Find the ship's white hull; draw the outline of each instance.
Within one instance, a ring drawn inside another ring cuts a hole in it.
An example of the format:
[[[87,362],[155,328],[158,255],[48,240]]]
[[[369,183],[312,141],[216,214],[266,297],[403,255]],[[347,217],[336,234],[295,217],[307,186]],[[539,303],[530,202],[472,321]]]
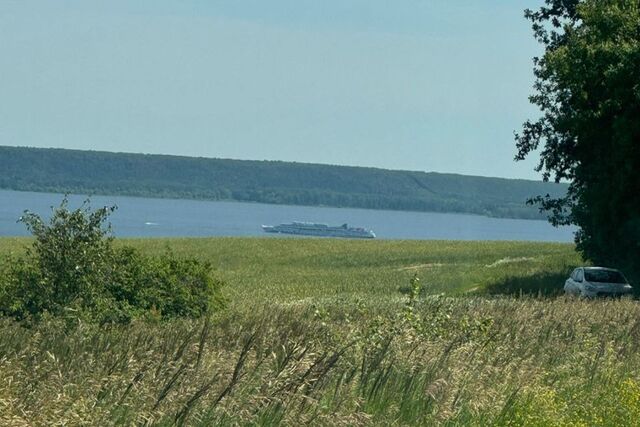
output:
[[[263,225],[262,227],[265,232],[298,235],[304,235],[324,237],[355,238],[363,238],[367,239],[376,238],[375,233],[370,230],[341,227],[331,227],[324,225],[319,227],[302,223],[299,224],[295,223],[293,224],[284,224],[273,226]]]

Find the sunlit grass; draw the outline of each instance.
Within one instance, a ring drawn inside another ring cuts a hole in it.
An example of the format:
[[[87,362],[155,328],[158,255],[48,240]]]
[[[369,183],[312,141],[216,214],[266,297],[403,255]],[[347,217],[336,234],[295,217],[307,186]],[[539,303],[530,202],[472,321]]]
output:
[[[581,263],[571,245],[505,242],[346,241],[325,239],[154,239],[125,241],[152,254],[171,249],[175,254],[210,260],[226,283],[231,306],[208,321],[137,322],[128,326],[108,328],[50,320],[28,328],[0,319],[0,425],[275,425],[585,425],[638,425],[640,406],[640,306],[632,299],[584,301],[555,296],[570,268]],[[0,239],[0,255],[20,252],[28,240]],[[413,299],[409,280],[417,273],[423,288]]]
[[[387,298],[400,293],[414,274],[420,275],[428,293],[445,293],[451,295],[488,288],[499,289],[515,278],[535,278],[545,274],[563,276],[574,266],[580,263],[580,258],[573,250],[573,245],[548,243],[505,242],[415,241],[362,241],[327,239],[216,238],[208,239],[160,239],[130,240],[126,242],[152,253],[164,251],[169,246],[176,255],[193,256],[212,261],[222,277],[230,284],[228,290],[236,301],[288,301],[312,298],[340,297]],[[540,283],[541,287],[561,286],[565,280],[551,283]]]

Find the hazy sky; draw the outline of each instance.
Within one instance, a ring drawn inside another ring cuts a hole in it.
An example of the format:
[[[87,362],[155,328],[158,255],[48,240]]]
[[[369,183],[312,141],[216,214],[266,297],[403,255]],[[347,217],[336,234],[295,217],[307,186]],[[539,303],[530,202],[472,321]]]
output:
[[[169,0],[0,0],[0,145],[37,146],[246,159],[283,160],[537,179],[533,161],[514,163],[513,131],[537,112],[527,102],[533,80],[531,57],[541,53],[522,14],[525,7],[536,8],[540,0]]]

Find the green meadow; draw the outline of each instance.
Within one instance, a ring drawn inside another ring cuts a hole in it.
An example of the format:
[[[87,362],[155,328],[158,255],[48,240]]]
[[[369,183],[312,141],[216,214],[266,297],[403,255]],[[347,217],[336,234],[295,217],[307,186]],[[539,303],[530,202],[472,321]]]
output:
[[[575,425],[639,425],[640,415],[640,308],[634,299],[586,301],[566,298],[560,294],[568,272],[581,262],[572,245],[522,242],[360,241],[327,239],[205,238],[121,240],[151,255],[169,251],[180,257],[193,257],[211,262],[226,285],[227,308],[206,320],[138,320],[127,326],[72,325],[64,319],[51,319],[27,326],[0,319],[0,425],[350,425]],[[23,252],[29,239],[0,239],[0,257]]]
[[[424,293],[454,295],[473,293],[519,292],[521,287],[526,293],[553,292],[564,283],[567,270],[581,262],[572,245],[511,242],[409,241],[368,241],[324,239],[219,238],[215,239],[129,240],[128,243],[150,253],[160,253],[168,249],[180,256],[194,257],[212,262],[221,276],[229,285],[227,290],[232,302],[242,305],[268,303],[319,302],[328,300],[358,298],[383,304],[403,298],[410,278],[417,274],[422,280]]]

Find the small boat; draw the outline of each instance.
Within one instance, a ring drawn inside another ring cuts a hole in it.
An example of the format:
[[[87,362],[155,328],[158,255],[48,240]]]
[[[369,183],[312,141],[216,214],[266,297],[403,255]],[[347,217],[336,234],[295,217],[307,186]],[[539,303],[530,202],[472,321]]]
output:
[[[363,228],[349,227],[346,223],[340,226],[330,226],[326,224],[303,222],[293,222],[291,223],[285,223],[273,226],[267,225],[262,225],[262,229],[266,232],[271,233],[278,233],[298,235],[304,235],[330,237],[357,238],[376,238],[375,232]]]

